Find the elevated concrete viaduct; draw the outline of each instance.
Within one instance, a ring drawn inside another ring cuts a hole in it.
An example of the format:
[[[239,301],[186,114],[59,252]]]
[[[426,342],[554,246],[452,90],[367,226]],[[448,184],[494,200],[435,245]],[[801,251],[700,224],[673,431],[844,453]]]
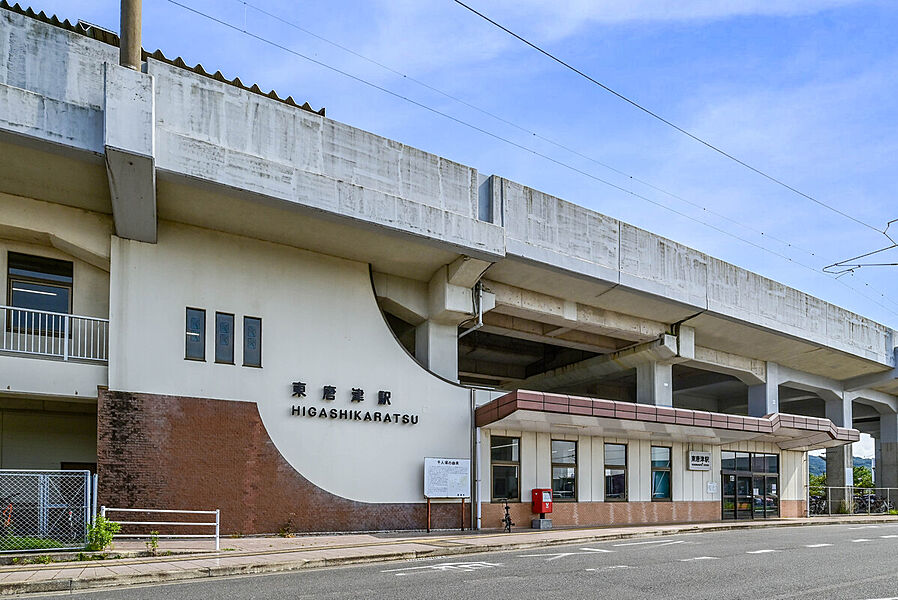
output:
[[[116,39],[86,28],[28,15],[4,2],[0,12],[0,193],[20,207],[62,207],[86,218],[111,218],[115,242],[156,244],[161,223],[195,227],[369,264],[377,300],[399,342],[424,367],[448,381],[503,390],[575,393],[658,407],[709,410],[758,417],[801,409],[851,429],[856,405],[865,415],[861,428],[877,438],[877,478],[898,488],[898,333],[892,328],[676,242],[529,187],[344,124],[308,107],[161,56],[144,53],[140,71],[120,66]],[[109,247],[45,228],[24,211],[0,214],[0,238],[48,244],[109,270]],[[827,455],[830,484],[844,485],[850,465],[850,444]]]

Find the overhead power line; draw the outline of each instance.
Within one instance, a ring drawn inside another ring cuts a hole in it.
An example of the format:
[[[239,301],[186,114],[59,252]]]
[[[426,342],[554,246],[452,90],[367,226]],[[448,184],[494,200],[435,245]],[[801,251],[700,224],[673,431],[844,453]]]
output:
[[[892,224],[898,222],[898,218],[889,222],[883,233],[892,243],[882,248],[875,250],[847,259],[834,263],[823,268],[824,272],[837,275],[838,278],[847,273],[853,273],[857,270],[864,267],[898,266],[898,262],[860,262],[863,260],[898,247],[898,242],[887,232]]]
[[[657,113],[601,82],[574,66],[525,38],[481,12],[460,0],[453,0],[454,2],[537,51],[559,64],[570,70],[611,94],[668,126],[696,141],[717,153],[782,187],[835,213],[856,223],[884,235],[884,231],[810,195],[798,189],[778,178],[740,159],[732,154],[679,126]]]
[[[569,164],[456,117],[350,73],[245,29],[176,0],[166,0],[170,3],[196,15],[324,68],[386,94],[414,105],[420,108],[548,161],[629,195],[640,199],[685,218],[710,228],[720,233],[821,275],[821,271],[804,263],[728,231],[609,181]],[[843,282],[838,282],[898,317],[898,313],[876,300],[849,286]]]

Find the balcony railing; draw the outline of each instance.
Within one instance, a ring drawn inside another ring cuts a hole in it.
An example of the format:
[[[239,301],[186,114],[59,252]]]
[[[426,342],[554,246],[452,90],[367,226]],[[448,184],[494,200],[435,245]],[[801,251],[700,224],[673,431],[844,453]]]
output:
[[[66,361],[72,359],[89,361],[108,362],[108,319],[41,311],[0,305],[0,352],[6,352],[60,358]]]

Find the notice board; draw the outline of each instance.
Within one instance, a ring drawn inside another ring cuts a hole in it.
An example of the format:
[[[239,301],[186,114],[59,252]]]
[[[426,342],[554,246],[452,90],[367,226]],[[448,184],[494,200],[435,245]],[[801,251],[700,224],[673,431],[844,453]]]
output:
[[[470,464],[470,459],[448,458],[424,458],[424,497],[429,498],[469,498],[471,493]]]

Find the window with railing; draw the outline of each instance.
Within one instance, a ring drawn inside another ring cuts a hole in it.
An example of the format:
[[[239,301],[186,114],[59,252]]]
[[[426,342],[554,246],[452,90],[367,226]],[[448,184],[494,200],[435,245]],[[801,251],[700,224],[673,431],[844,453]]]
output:
[[[6,304],[0,306],[0,351],[58,358],[106,362],[108,349],[108,319],[95,317],[72,315],[73,262],[13,252],[7,252],[7,289]]]

